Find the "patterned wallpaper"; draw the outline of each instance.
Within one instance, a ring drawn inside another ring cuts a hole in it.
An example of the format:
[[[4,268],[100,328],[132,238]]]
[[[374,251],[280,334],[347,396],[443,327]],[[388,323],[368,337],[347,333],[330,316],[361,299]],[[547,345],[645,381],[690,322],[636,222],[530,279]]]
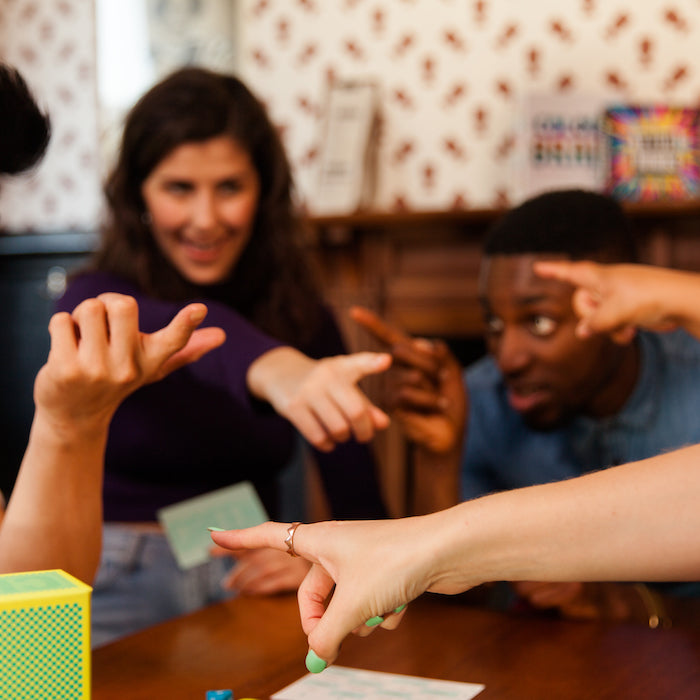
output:
[[[532,92],[578,95],[611,92],[621,100],[697,104],[700,100],[700,59],[696,59],[700,33],[700,0],[414,0],[231,0],[237,7],[240,41],[237,69],[264,100],[281,129],[295,169],[300,194],[312,209],[327,85],[334,80],[371,79],[378,83],[382,118],[376,208],[441,209],[451,207],[486,207],[514,199],[512,156],[516,147],[516,128],[519,99]],[[95,227],[100,207],[96,73],[93,0],[0,0],[0,56],[19,66],[52,115],[55,130],[47,159],[33,175],[3,185],[0,203],[3,225],[11,229],[60,230]],[[129,51],[129,35],[123,37],[125,53]]]
[[[337,79],[372,78],[380,85],[382,120],[376,206],[380,208],[439,209],[453,207],[486,207],[514,199],[513,166],[519,100],[528,93],[613,94],[617,99],[695,104],[700,100],[700,60],[697,49],[700,32],[700,2],[696,0],[440,0],[242,0],[242,72],[262,97],[282,128],[302,194],[312,209],[326,84]]]
[[[52,136],[45,159],[33,173],[3,181],[0,196],[1,227],[13,230],[59,231],[93,229],[98,218],[101,199],[97,150],[98,141],[95,78],[93,0],[0,0],[0,57],[19,68],[41,104],[48,110],[52,120]]]

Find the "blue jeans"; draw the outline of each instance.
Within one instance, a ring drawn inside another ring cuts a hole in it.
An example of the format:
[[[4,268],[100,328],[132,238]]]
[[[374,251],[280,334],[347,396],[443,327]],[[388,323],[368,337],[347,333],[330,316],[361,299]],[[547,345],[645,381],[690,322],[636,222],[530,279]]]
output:
[[[156,532],[139,533],[128,527],[106,523],[103,530],[103,552],[92,595],[92,647],[96,648],[144,628],[193,611],[218,601],[235,596],[234,592],[225,591],[221,586],[221,582],[234,563],[231,558],[218,558],[183,572],[177,565],[165,536]]]

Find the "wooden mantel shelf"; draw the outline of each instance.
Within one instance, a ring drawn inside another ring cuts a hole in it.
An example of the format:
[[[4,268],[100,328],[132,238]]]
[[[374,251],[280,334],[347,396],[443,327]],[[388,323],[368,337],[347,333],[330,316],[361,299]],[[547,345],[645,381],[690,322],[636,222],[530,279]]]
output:
[[[432,225],[488,222],[496,218],[507,210],[488,208],[474,208],[476,209],[428,210],[403,210],[399,211],[379,210],[369,210],[348,214],[326,215],[309,215],[309,220],[314,227],[325,228],[341,226],[364,228],[375,228],[387,226],[396,227],[404,225],[413,225],[428,224]],[[633,219],[642,218],[668,218],[700,216],[700,198],[691,200],[675,201],[659,201],[622,203],[623,208]]]
[[[696,199],[680,201],[657,201],[637,203],[623,203],[623,208],[632,218],[659,217],[669,218],[674,217],[690,217],[700,215],[700,198]]]
[[[395,226],[423,224],[458,224],[462,222],[487,222],[493,219],[505,210],[485,209],[465,209],[463,210],[452,210],[430,211],[422,210],[382,211],[378,210],[370,211],[365,211],[344,215],[310,216],[309,219],[314,226],[325,228],[337,226],[361,227],[374,228],[388,226]]]

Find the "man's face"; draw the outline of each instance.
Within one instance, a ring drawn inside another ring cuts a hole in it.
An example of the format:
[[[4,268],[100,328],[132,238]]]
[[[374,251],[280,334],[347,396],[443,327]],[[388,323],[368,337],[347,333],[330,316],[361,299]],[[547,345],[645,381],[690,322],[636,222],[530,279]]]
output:
[[[532,269],[534,260],[563,256],[523,255],[494,256],[483,260],[480,282],[480,300],[485,316],[487,346],[503,374],[511,407],[518,412],[531,427],[542,430],[557,428],[576,414],[594,412],[600,409],[601,398],[608,395],[619,364],[622,350],[606,336],[596,336],[582,341],[574,335],[577,319],[571,305],[572,289],[570,285],[554,280],[546,280],[536,276]]]

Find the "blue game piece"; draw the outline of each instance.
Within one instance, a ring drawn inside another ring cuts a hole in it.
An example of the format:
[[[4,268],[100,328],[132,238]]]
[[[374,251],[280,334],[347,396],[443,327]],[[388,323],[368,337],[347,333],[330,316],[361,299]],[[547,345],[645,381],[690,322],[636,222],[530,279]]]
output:
[[[232,690],[228,689],[222,689],[220,690],[210,690],[206,692],[206,700],[234,700]]]

